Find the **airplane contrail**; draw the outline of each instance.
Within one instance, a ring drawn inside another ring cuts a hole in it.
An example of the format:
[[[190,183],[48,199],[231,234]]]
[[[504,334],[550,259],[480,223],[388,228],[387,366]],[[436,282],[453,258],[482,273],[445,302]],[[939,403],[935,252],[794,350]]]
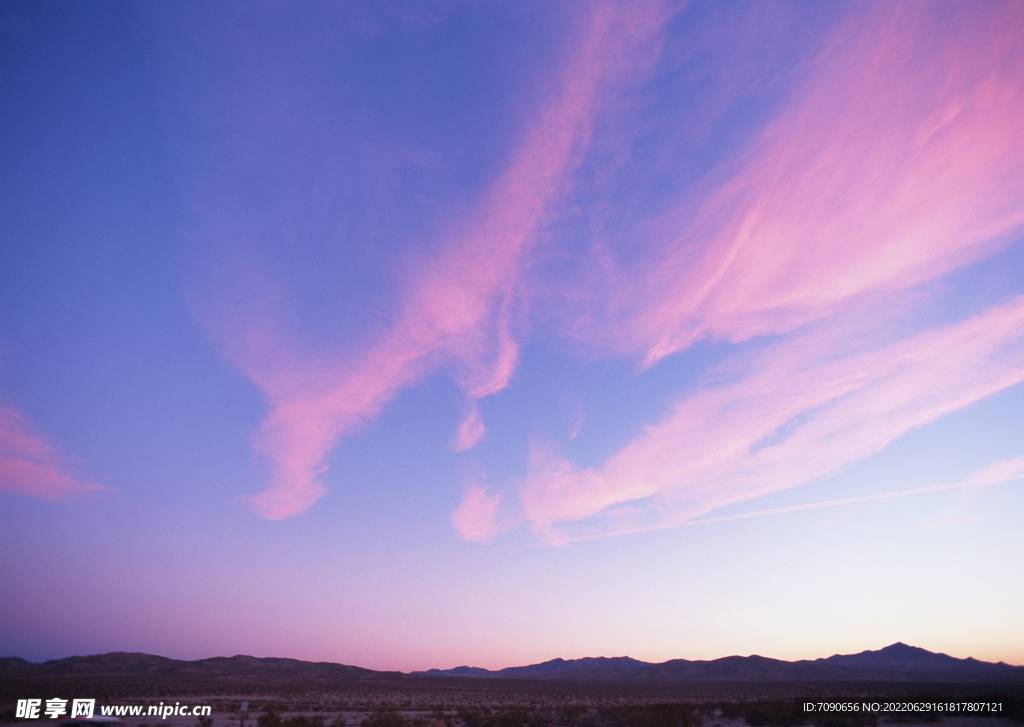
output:
[[[976,487],[1024,479],[1024,456],[1000,460],[977,471],[965,479],[952,483],[857,496],[768,509],[751,512],[682,521],[655,526],[631,529],[565,539],[553,543],[545,542],[497,549],[514,549],[548,544],[565,545],[578,542],[630,534],[636,534],[674,528],[718,523],[750,518],[873,501],[961,488]]]

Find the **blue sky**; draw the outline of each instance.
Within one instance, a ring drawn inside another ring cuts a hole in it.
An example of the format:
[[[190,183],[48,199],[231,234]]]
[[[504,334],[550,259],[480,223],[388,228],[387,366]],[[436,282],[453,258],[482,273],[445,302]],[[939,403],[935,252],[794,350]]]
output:
[[[468,664],[496,668],[560,657],[628,655],[651,661],[754,653],[793,660],[880,647],[898,640],[959,656],[1024,663],[1019,619],[1024,410],[1024,145],[1014,120],[1024,112],[1023,12],[1018,4],[838,3],[825,5],[631,1],[502,4],[428,1],[325,4],[4,2],[0,7],[2,265],[0,271],[0,614],[0,652],[36,660],[123,649],[189,659],[246,652],[408,670]]]

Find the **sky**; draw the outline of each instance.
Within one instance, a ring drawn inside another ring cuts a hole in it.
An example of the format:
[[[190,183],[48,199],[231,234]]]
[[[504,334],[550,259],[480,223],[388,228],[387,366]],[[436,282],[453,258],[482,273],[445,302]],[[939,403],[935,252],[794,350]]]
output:
[[[792,660],[877,649],[897,641],[956,656],[1024,664],[1024,229],[1024,5],[1018,2],[877,2],[354,0],[345,3],[1,1],[0,25],[0,653],[36,661],[123,650],[188,660],[247,653],[406,671],[469,665],[493,668],[588,656],[707,659],[747,653]]]

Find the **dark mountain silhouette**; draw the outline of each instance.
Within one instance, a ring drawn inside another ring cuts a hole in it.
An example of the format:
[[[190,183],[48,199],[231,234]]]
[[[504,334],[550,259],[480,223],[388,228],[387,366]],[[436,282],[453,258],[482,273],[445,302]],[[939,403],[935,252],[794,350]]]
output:
[[[497,673],[506,678],[524,678],[541,677],[585,670],[616,671],[629,671],[647,664],[629,657],[588,657],[569,661],[558,658],[539,664],[527,666],[505,668]]]
[[[758,656],[731,656],[708,661],[677,659],[652,664],[627,657],[567,659],[556,659],[533,665],[506,668],[496,671],[466,666],[443,670],[436,669],[407,675],[396,672],[382,672],[329,662],[309,662],[283,658],[260,658],[248,656],[217,657],[194,661],[181,661],[147,654],[118,652],[91,656],[78,656],[34,664],[17,657],[0,657],[0,677],[102,677],[129,676],[163,678],[216,678],[333,683],[438,677],[594,681],[724,682],[831,682],[854,681],[893,682],[1011,682],[1024,684],[1024,666],[984,662],[971,658],[961,659],[898,643],[879,650],[791,662]]]
[[[342,681],[352,681],[379,676],[404,676],[397,672],[380,672],[358,667],[326,662],[309,662],[284,658],[262,658],[240,655],[232,657],[217,657],[194,661],[182,661],[140,653],[113,652],[107,654],[88,656],[78,656],[33,664],[17,657],[0,658],[0,674],[34,675],[103,676],[206,677],[265,677],[277,679],[308,679]]]
[[[581,680],[716,681],[973,681],[1001,681],[1024,682],[1024,667],[978,661],[972,658],[960,659],[899,643],[881,649],[849,655],[836,655],[821,659],[790,662],[758,656],[731,656],[709,661],[677,659],[659,663],[648,663],[625,657],[566,660],[557,659],[534,665],[507,668],[495,671],[465,666],[447,670],[435,669],[417,674],[436,676],[463,676],[483,678],[517,678]]]
[[[962,668],[971,665],[982,665],[987,663],[970,658],[959,659],[940,653],[935,653],[898,642],[877,651],[866,651],[850,655],[837,655],[818,660],[841,666],[905,668],[919,670],[935,670],[939,671]]]

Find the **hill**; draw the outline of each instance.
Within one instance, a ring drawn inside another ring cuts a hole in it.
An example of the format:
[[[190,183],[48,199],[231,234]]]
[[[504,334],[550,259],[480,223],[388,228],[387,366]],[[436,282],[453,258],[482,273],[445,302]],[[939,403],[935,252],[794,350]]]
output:
[[[1024,667],[998,663],[983,662],[972,658],[960,659],[897,642],[880,650],[791,662],[758,656],[731,656],[708,661],[676,659],[660,663],[649,663],[625,657],[604,657],[569,660],[557,659],[533,665],[506,668],[495,671],[466,666],[445,670],[436,669],[416,673],[421,675],[511,679],[694,681],[805,682],[809,681],[940,682],[1004,681],[1024,683]]]
[[[896,642],[880,650],[791,662],[758,656],[730,656],[713,660],[675,659],[660,663],[649,663],[626,657],[592,657],[568,660],[555,659],[538,664],[511,667],[495,671],[469,666],[404,674],[397,672],[385,672],[329,662],[309,662],[284,658],[259,658],[250,656],[216,657],[193,661],[182,661],[147,654],[117,652],[99,655],[70,657],[34,664],[17,657],[0,657],[0,677],[142,677],[158,679],[215,679],[332,684],[384,681],[392,682],[425,677],[520,680],[676,682],[999,682],[1024,684],[1024,667],[980,661],[972,658],[961,659]]]

